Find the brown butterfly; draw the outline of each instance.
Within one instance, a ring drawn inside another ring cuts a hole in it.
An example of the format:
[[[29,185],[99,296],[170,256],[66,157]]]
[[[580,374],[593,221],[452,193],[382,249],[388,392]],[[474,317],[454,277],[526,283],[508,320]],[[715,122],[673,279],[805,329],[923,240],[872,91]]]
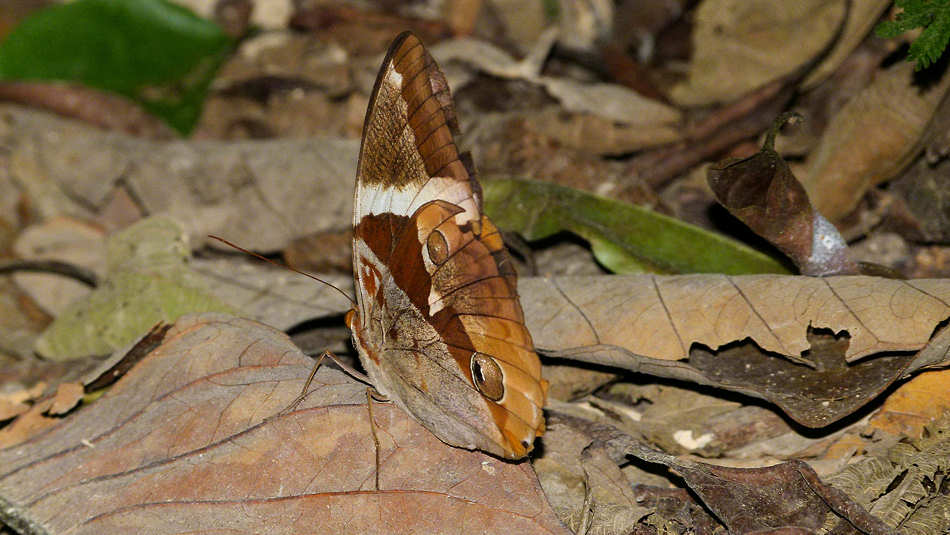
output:
[[[498,230],[483,213],[481,191],[466,153],[460,155],[453,136],[459,132],[451,96],[444,75],[416,36],[408,32],[399,35],[390,47],[377,78],[364,123],[354,203],[354,235],[353,252],[357,305],[346,318],[362,363],[377,390],[396,403],[447,444],[514,459],[525,457],[545,428],[542,411],[547,389],[518,298],[515,274]]]

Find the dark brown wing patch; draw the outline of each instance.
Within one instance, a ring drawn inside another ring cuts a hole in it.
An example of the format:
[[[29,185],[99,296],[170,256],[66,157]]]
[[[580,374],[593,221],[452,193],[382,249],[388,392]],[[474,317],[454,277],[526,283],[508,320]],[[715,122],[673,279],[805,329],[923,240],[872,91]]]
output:
[[[401,35],[393,42],[384,61],[384,71],[377,79],[364,125],[364,142],[360,158],[361,166],[359,179],[367,185],[384,184],[399,188],[428,177],[436,176],[449,177],[468,182],[471,178],[465,165],[461,160],[454,139],[458,134],[457,120],[449,89],[444,77],[431,56],[415,36],[408,32]],[[401,130],[407,124],[408,131]]]

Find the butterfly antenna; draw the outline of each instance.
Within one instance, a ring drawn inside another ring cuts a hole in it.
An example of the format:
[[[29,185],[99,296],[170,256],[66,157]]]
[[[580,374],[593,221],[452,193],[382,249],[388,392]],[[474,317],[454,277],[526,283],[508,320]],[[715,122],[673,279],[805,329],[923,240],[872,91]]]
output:
[[[214,235],[207,236],[242,252],[274,265],[291,271],[310,278],[327,286],[335,290],[345,297],[350,302],[355,309],[358,305],[349,295],[339,288],[332,284],[308,273],[298,270],[287,265],[273,260],[234,244],[227,240]]]

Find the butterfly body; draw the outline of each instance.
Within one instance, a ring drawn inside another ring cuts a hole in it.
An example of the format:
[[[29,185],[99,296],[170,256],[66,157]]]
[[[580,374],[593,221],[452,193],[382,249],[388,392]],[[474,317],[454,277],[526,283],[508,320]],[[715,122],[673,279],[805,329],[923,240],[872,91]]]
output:
[[[382,65],[367,113],[359,161],[354,206],[354,270],[358,303],[348,320],[363,365],[376,388],[448,444],[518,459],[530,452],[534,438],[543,432],[542,408],[547,390],[518,299],[515,274],[497,229],[482,213],[480,189],[470,167],[455,145],[456,122],[448,87],[435,62],[415,36],[407,32],[396,38]]]

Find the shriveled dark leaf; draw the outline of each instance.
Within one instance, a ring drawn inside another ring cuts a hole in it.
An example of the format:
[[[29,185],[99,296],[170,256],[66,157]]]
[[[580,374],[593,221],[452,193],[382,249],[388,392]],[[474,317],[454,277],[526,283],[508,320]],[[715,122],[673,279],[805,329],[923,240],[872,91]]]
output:
[[[787,164],[774,149],[775,134],[789,116],[784,115],[777,119],[762,148],[756,155],[740,160],[728,160],[710,167],[708,171],[708,182],[719,202],[737,218],[788,256],[804,275],[858,274],[858,267],[848,256],[847,244],[835,228],[811,206],[806,190],[795,177]]]
[[[808,465],[800,461],[790,461],[770,467],[745,469],[717,466],[668,457],[664,463],[684,478],[689,486],[733,533],[768,533],[772,530],[791,529],[814,531],[830,526],[833,533],[889,534],[893,532],[888,527],[835,488],[824,485]]]
[[[674,456],[653,449],[609,424],[586,422],[578,418],[559,418],[559,421],[581,429],[593,439],[592,447],[601,447],[618,463],[632,456],[647,462],[664,465],[683,478],[686,484],[732,533],[812,533],[824,528],[835,534],[891,534],[890,528],[840,491],[824,484],[808,465],[800,461],[791,461],[763,468],[737,468],[712,465]]]
[[[902,376],[913,361],[913,353],[890,353],[848,365],[844,356],[849,342],[847,337],[835,337],[832,333],[810,331],[808,356],[816,365],[811,367],[770,354],[752,343],[742,342],[718,351],[695,347],[690,353],[689,365],[696,368],[715,385],[739,391],[752,391],[783,408],[795,420],[810,427],[823,427],[853,412],[878,395],[897,378]]]

